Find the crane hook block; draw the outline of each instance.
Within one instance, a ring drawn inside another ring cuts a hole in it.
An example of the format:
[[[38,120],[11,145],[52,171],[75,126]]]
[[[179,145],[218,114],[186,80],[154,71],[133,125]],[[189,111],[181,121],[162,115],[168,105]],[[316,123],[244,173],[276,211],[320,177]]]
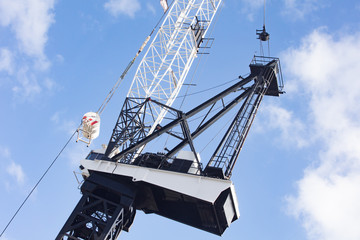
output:
[[[84,115],[82,119],[81,124],[77,130],[78,134],[78,136],[76,142],[81,141],[85,143],[89,146],[90,145],[92,140],[97,138],[99,136],[100,130],[100,117],[98,113],[93,112],[89,112],[85,114]]]
[[[265,25],[264,25],[262,30],[256,30],[256,35],[258,35],[258,39],[260,39],[262,41],[268,41],[270,39],[270,35],[267,31],[266,33]]]

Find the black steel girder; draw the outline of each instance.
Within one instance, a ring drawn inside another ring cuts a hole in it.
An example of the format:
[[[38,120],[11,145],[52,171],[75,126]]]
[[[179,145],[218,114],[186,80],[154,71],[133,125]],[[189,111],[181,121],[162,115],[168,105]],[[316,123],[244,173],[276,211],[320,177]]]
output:
[[[132,224],[135,214],[135,210],[133,207],[136,191],[133,186],[118,182],[110,178],[94,172],[86,179],[81,188],[83,196],[79,201],[72,213],[55,239],[60,240],[116,240],[122,229],[123,230],[127,231]]]

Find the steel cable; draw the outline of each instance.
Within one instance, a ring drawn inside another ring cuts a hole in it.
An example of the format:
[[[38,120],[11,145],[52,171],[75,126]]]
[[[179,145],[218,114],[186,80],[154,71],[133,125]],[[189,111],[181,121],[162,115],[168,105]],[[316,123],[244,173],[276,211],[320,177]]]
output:
[[[38,186],[54,164],[65,149],[67,147],[71,140],[74,136],[76,134],[77,130],[75,130],[73,134],[71,136],[58,154],[43,174],[35,185],[22,203],[12,217],[3,230],[0,235],[1,238],[5,232],[14,219],[27,201],[34,191]]]

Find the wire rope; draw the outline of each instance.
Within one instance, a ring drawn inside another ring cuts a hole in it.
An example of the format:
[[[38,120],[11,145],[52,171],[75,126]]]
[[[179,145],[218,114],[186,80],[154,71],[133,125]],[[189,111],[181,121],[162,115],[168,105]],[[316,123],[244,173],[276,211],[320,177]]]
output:
[[[200,94],[204,92],[206,92],[220,87],[235,81],[239,79],[239,78],[239,77],[226,82],[213,87],[196,92],[190,94],[179,96],[179,98],[182,97],[186,97],[195,95]],[[205,115],[203,115],[191,120],[188,122],[192,122],[200,118]],[[170,136],[168,136],[164,144],[164,149],[168,141],[169,137]],[[220,109],[218,107],[217,109],[213,109],[213,111]]]
[[[193,81],[196,73],[200,64],[200,63],[202,59],[202,54],[198,62],[194,72],[192,75],[190,82],[184,95],[183,96],[179,96],[183,98],[181,103],[180,106],[180,110],[185,100],[187,96],[191,96],[187,94]],[[218,11],[218,14],[216,14],[215,21],[210,28],[209,38],[210,37],[211,37],[217,23],[220,15],[223,8],[224,4],[225,1],[223,1]]]
[[[187,96],[191,96],[187,94],[189,93],[188,92],[193,81],[194,81],[195,75],[197,72],[202,59],[203,59],[203,55],[201,55],[199,61],[198,60],[194,71],[191,78],[190,82],[187,87],[184,95],[180,96],[177,96],[177,98],[182,98],[182,100],[180,104],[179,109],[181,109],[184,103]],[[209,37],[211,37],[217,23],[222,9],[225,1],[223,1],[218,11],[218,15],[217,13],[216,15],[214,24],[211,25],[209,30]],[[169,136],[168,136],[164,144],[164,149],[168,142]]]
[[[234,79],[233,79],[224,83],[217,85],[213,87],[207,88],[208,89],[201,90],[197,92],[192,93],[185,95],[179,97],[191,96],[199,94],[215,89],[223,86],[230,83],[235,81],[239,79],[240,78],[236,78]]]
[[[235,115],[234,113],[233,118],[229,118],[228,120],[217,133],[202,149],[199,153],[202,153],[208,146],[220,133],[229,123],[235,116],[236,114]],[[213,109],[207,113],[201,115],[197,117],[187,121],[190,123],[202,118],[207,115],[207,114],[212,113],[222,108],[223,108],[223,106],[219,106],[219,107]],[[167,143],[170,136],[169,134],[164,145],[164,150],[165,148]],[[228,83],[231,83],[229,82],[239,79],[237,78],[227,82]],[[226,105],[232,100],[228,100],[225,104]],[[175,133],[175,131],[171,131],[169,132]],[[225,85],[226,83],[225,83],[221,85]],[[212,89],[216,87],[211,88]],[[219,87],[218,85],[217,87]]]
[[[63,147],[52,162],[31,190],[25,199],[22,203],[18,208],[3,230],[0,235],[1,238],[5,232],[17,215],[27,201],[34,191],[38,186],[49,171],[55,163],[59,157],[68,145],[76,133],[77,131],[76,129],[74,132]]]
[[[210,140],[209,141],[203,148],[200,152],[201,153],[207,148],[210,143],[214,141],[217,136],[221,133],[226,126],[228,126],[229,122],[234,119],[234,118],[236,114],[234,114],[234,116],[227,121],[226,124],[223,124],[222,128],[218,131],[214,137]]]
[[[116,91],[125,77],[127,73],[130,69],[134,63],[136,59],[143,50],[147,44],[155,30],[161,22],[164,17],[168,11],[168,10],[166,10],[158,21],[155,26],[147,37],[142,45],[139,49],[134,58],[130,61],[125,69],[121,75],[116,82],[112,89],[111,89],[101,105],[97,111],[97,112],[100,116],[101,114],[105,109],[107,105],[110,101]],[[170,8],[174,1],[170,4],[170,5],[168,9],[170,9]]]
[[[264,13],[263,20],[263,24],[265,27],[265,22],[266,20],[265,15],[266,17],[265,12],[266,8],[265,10],[266,6],[266,0],[264,0]]]

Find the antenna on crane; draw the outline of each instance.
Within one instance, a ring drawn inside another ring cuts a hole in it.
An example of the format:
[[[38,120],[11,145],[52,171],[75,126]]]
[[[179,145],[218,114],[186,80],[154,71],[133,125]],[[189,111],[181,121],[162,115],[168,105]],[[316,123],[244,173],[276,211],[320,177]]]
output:
[[[258,39],[260,40],[260,53],[263,57],[264,56],[264,52],[262,42],[268,42],[268,54],[270,57],[270,45],[269,41],[270,39],[270,35],[266,30],[265,24],[266,22],[266,0],[264,0],[264,4],[263,21],[263,29],[261,30],[256,30],[256,35],[258,35]]]

